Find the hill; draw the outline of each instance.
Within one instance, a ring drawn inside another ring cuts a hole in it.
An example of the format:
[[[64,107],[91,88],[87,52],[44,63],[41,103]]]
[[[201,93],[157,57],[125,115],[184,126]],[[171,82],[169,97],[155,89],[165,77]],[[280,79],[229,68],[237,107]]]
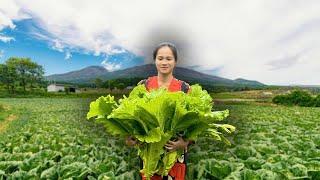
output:
[[[62,82],[73,83],[91,83],[94,79],[99,78],[103,80],[116,79],[120,78],[137,77],[145,78],[156,75],[157,73],[156,69],[154,64],[144,64],[146,65],[137,66],[121,70],[110,72],[100,66],[90,66],[83,69],[62,74],[58,74],[47,76],[46,75],[46,79],[50,81]],[[241,86],[256,87],[265,86],[264,84],[257,81],[247,80],[243,79],[239,79],[233,80],[203,73],[190,69],[182,67],[176,67],[173,74],[176,78],[181,79],[187,82],[198,82],[204,84],[214,84],[217,86],[223,86],[234,87]]]

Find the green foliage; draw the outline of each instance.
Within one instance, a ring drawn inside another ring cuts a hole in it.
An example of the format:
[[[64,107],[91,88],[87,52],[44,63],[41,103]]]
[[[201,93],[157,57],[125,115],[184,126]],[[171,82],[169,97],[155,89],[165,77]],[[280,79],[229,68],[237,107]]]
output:
[[[87,99],[81,98],[0,98],[0,103],[11,108],[10,114],[16,114],[18,119],[12,122],[5,132],[0,134],[0,179],[66,179],[61,176],[68,176],[72,179],[139,179],[139,162],[136,149],[127,147],[124,143],[124,139],[113,136],[105,132],[105,128],[91,121],[85,120],[90,102],[96,98]],[[210,179],[240,179],[247,180],[278,179],[319,179],[320,175],[319,147],[320,141],[320,113],[318,108],[308,108],[296,106],[289,107],[285,106],[262,106],[249,103],[245,104],[215,104],[214,111],[229,109],[231,113],[229,117],[221,122],[235,125],[238,129],[235,133],[227,137],[233,144],[228,147],[223,143],[204,136],[199,136],[196,143],[188,147],[188,160],[187,179],[197,180]],[[170,163],[170,158],[159,163]],[[136,92],[138,97],[144,94]],[[78,178],[82,173],[84,178]],[[73,168],[79,164],[79,168]]]
[[[317,97],[313,99],[313,103],[312,104],[316,107],[320,107],[320,94],[316,96]]]
[[[28,58],[11,57],[4,63],[6,64],[0,64],[0,83],[4,84],[7,88],[9,93],[14,93],[17,86],[21,86],[24,92],[26,88],[28,84],[31,90],[32,89],[38,85],[42,84],[43,80],[44,70],[42,66],[37,64],[37,63],[32,61],[30,60],[32,59]]]
[[[119,85],[118,83],[116,87],[122,90],[127,86],[123,83],[119,83]]]
[[[0,112],[3,112],[5,110],[3,106],[3,105],[0,104]]]
[[[208,83],[207,81],[198,79],[194,80],[191,79],[187,81],[190,84],[198,84],[200,85],[209,92],[214,93],[229,92],[242,91],[255,90],[264,89],[268,87],[269,86],[257,85],[253,85],[255,84],[250,85],[240,84],[233,84],[233,85],[226,83],[222,83],[222,84],[218,82],[214,83]],[[184,79],[184,77],[177,77],[179,80],[179,78]]]
[[[1,103],[0,105],[0,127],[1,125],[1,121],[5,120],[10,114],[11,112],[6,109],[5,108]]]
[[[52,99],[48,98],[18,99],[0,99],[1,104],[10,105],[13,113],[20,117],[11,123],[10,127],[4,132],[0,134],[0,179],[100,179],[128,179],[128,177],[135,179],[139,178],[138,169],[139,159],[136,157],[137,151],[124,146],[123,139],[112,137],[105,133],[105,129],[91,122],[85,120],[85,116],[88,110],[90,99]]]
[[[96,78],[94,81],[95,86],[99,88],[101,88],[103,84],[103,80],[99,78]]]
[[[200,178],[206,177],[209,179],[222,179],[226,178],[231,175],[232,172],[236,171],[240,171],[244,166],[243,164],[239,163],[231,163],[227,161],[220,161],[213,159],[206,159],[200,161],[197,168],[198,169],[197,174],[197,179],[202,179]]]
[[[111,114],[112,110],[117,106],[117,104],[114,99],[114,96],[109,95],[105,97],[99,97],[96,101],[91,103],[90,106],[90,110],[87,115],[87,119],[91,119],[89,118],[97,116],[104,114],[107,115]]]
[[[8,92],[12,92],[13,93],[15,89],[16,85],[16,81],[17,75],[15,67],[13,66],[8,65],[4,64],[0,64],[0,84],[4,84],[7,88]]]
[[[236,134],[231,137],[231,141],[235,144],[227,149],[224,144],[216,142],[210,144],[210,139],[202,137],[198,139],[197,143],[189,148],[189,168],[188,179],[255,179],[259,180],[264,179],[317,179],[320,171],[319,154],[319,144],[320,140],[319,125],[320,111],[316,108],[307,108],[296,106],[291,107],[281,106],[258,106],[253,104],[237,105],[223,105],[215,106],[217,110],[222,109],[228,109],[232,112],[225,122],[234,124],[237,128]]]
[[[308,92],[299,90],[295,90],[289,94],[283,95],[279,95],[275,96],[272,100],[273,103],[287,105],[291,106],[294,105],[302,106],[306,107],[310,107],[314,106],[316,107],[320,107],[320,100],[319,95],[315,98],[312,97]]]
[[[211,112],[212,106],[212,97],[198,85],[191,86],[192,91],[188,94],[181,92],[169,92],[165,89],[152,90],[149,94],[144,85],[140,85],[133,89],[128,98],[125,95],[118,103],[109,95],[106,97],[101,97],[90,104],[90,110],[87,116],[88,119],[95,117],[98,122],[103,124],[111,134],[123,136],[132,136],[140,141],[139,154],[143,161],[144,166],[142,171],[148,179],[156,172],[163,175],[167,175],[169,170],[173,166],[172,159],[177,158],[180,153],[175,154],[175,158],[171,156],[169,158],[163,149],[164,145],[173,137],[180,133],[184,134],[185,138],[195,140],[200,134],[204,134],[218,140],[224,140],[228,142],[222,135],[223,132],[231,133],[236,129],[232,126],[228,125],[214,124],[218,121],[222,120],[228,116],[228,110],[222,111]],[[166,167],[161,166],[161,162],[165,162]]]
[[[142,79],[144,78],[142,77],[135,77],[131,78],[120,78],[107,80],[103,82],[101,87],[111,89],[117,88],[120,89],[124,89],[125,87],[132,86],[136,86],[137,83]]]

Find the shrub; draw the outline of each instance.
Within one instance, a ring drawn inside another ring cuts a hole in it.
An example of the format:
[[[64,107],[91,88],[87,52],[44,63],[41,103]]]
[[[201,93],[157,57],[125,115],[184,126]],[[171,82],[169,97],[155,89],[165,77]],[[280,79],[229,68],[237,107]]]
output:
[[[315,98],[313,100],[313,105],[316,107],[320,107],[320,94]]]
[[[289,95],[289,100],[291,100],[294,105],[305,106],[312,106],[313,97],[312,99],[312,97],[308,92],[304,91],[295,91],[290,94]]]
[[[272,100],[273,103],[287,105],[295,105],[308,107],[315,106],[317,102],[320,103],[320,99],[319,94],[317,98],[313,98],[308,92],[299,90],[296,90],[289,94],[285,95],[281,95],[275,96]],[[320,104],[318,104],[318,108],[319,106]]]

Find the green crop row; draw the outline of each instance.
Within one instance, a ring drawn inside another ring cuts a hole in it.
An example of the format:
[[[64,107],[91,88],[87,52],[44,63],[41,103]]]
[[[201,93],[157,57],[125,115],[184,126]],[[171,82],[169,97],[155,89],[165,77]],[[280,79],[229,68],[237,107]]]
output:
[[[238,128],[234,136],[229,137],[233,143],[232,147],[228,147],[220,143],[209,143],[209,139],[203,138],[199,141],[190,149],[189,158],[189,171],[188,175],[189,179],[289,179],[320,179],[320,123],[319,125],[320,113],[318,108],[267,106],[260,106],[248,105],[236,105],[218,106],[219,109],[229,108],[231,116],[227,119],[227,123],[232,123]]]
[[[126,146],[123,139],[111,136],[105,132],[104,128],[85,119],[89,103],[93,99],[67,98],[38,98],[28,99],[0,99],[0,103],[10,107],[12,111],[18,118],[10,123],[6,131],[0,134],[0,179],[108,179],[139,179],[139,160],[134,149]],[[205,137],[200,138],[195,144],[190,146],[188,157],[187,179],[244,179],[248,180],[257,179],[320,179],[320,113],[318,108],[273,106],[259,106],[251,104],[220,104],[215,106],[216,110],[230,109],[230,117],[225,121],[238,127],[236,132],[228,137],[232,143],[231,147],[221,143],[215,142]]]
[[[10,128],[0,136],[0,179],[64,179],[68,178],[81,179],[102,179],[106,177],[111,177],[118,179],[129,177],[138,177],[138,168],[139,160],[131,155],[137,153],[130,149],[126,148],[122,139],[118,139],[115,137],[108,136],[103,128],[85,120],[85,116],[89,100],[74,99],[7,99],[4,102],[15,108],[20,118],[11,124]]]

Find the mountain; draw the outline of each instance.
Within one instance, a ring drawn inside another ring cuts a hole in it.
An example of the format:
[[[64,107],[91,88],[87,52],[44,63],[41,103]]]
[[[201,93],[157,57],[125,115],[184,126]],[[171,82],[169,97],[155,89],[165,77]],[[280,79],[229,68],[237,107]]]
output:
[[[248,80],[241,78],[237,78],[239,79],[235,79],[234,81],[241,84],[251,86],[259,86],[259,85],[261,86],[265,85],[257,81],[252,80]]]
[[[83,69],[78,70],[69,72],[68,73],[51,75],[50,76],[46,76],[46,79],[52,81],[71,82],[80,82],[85,81],[89,79],[93,79],[98,76],[99,76],[108,72],[104,67],[100,66],[90,66]]]
[[[145,65],[137,66],[121,70],[110,72],[100,66],[90,66],[83,69],[62,74],[58,74],[46,76],[46,79],[50,81],[62,82],[73,83],[91,83],[96,78],[101,78],[102,80],[106,80],[119,78],[138,77],[145,78],[156,75],[157,71],[154,64],[147,64]],[[176,67],[173,73],[176,78],[183,80],[187,82],[196,82],[204,84],[214,84],[217,86],[248,86],[253,87],[266,86],[258,81],[253,81],[249,80],[241,79],[232,80],[216,76],[205,74],[194,70],[181,67]]]

